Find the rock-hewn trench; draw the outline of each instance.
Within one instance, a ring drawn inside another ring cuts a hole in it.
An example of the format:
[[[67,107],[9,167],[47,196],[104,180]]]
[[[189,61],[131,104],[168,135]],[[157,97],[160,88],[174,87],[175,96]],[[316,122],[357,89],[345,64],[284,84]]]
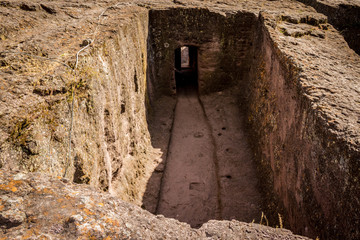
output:
[[[215,3],[211,1],[149,1],[137,0],[130,2],[121,1],[109,6],[108,1],[78,5],[62,1],[0,2],[1,12],[6,20],[0,23],[5,31],[1,31],[0,76],[1,80],[0,173],[0,225],[5,236],[39,236],[39,229],[52,236],[94,236],[100,239],[108,236],[144,238],[150,235],[155,238],[170,238],[182,234],[188,238],[230,238],[250,235],[254,238],[267,235],[267,227],[251,231],[253,225],[230,221],[207,221],[212,219],[252,221],[284,226],[299,234],[322,239],[358,239],[360,219],[360,170],[359,99],[360,57],[350,49],[338,31],[328,24],[325,16],[295,1],[254,1]],[[196,88],[179,87],[176,62],[177,48],[188,46],[196,50]],[[38,174],[22,174],[19,170],[62,176],[61,181]],[[175,218],[201,228],[195,229],[174,220],[153,215],[149,212]],[[73,54],[90,41],[83,36],[96,36],[93,42],[77,56]],[[73,186],[70,182],[84,184],[109,193],[103,195],[83,186]],[[121,200],[143,207],[148,212]],[[68,69],[77,64],[76,72]],[[30,31],[20,31],[25,25]]]
[[[255,221],[260,221],[261,213],[260,203],[261,199],[258,189],[255,164],[245,131],[244,112],[238,105],[237,91],[226,89],[230,86],[236,86],[229,80],[229,76],[236,73],[240,75],[241,69],[231,69],[228,63],[234,64],[232,57],[223,52],[224,48],[230,50],[231,46],[226,46],[227,37],[237,38],[234,36],[222,36],[224,43],[219,43],[220,33],[227,34],[231,27],[221,16],[206,11],[180,10],[173,10],[169,12],[155,11],[150,14],[150,44],[155,50],[155,71],[162,72],[154,80],[155,85],[162,85],[164,92],[176,92],[176,103],[173,107],[172,121],[162,122],[168,112],[164,111],[154,113],[149,125],[154,147],[159,146],[164,153],[162,175],[157,177],[155,172],[147,187],[143,203],[145,208],[154,213],[174,218],[189,223],[194,227],[199,227],[210,219],[234,219],[248,222]],[[191,61],[195,67],[193,75],[185,70],[181,73],[173,70],[169,74],[168,70],[162,64],[177,69],[176,54],[172,53],[179,44],[191,45],[190,49],[197,49],[195,59]],[[246,47],[250,47],[251,25],[243,26],[241,33],[247,34],[236,40],[235,47],[244,49],[237,57],[245,66]],[[180,29],[172,33],[166,31],[159,36],[156,29],[164,26],[156,19],[166,19],[168,14],[173,16],[172,27]],[[219,22],[218,26],[202,26],[198,30],[190,24],[202,24],[201,18],[209,18]],[[183,29],[181,22],[177,22],[181,16],[187,16],[189,20],[188,24],[189,29]],[[155,133],[161,124],[167,125],[168,129],[159,133]],[[168,143],[156,135],[167,135]],[[163,34],[179,34],[175,38],[167,37]],[[167,42],[158,44],[158,39],[163,39]],[[158,108],[165,108],[160,101]],[[207,95],[200,95],[204,90]],[[219,28],[225,26],[225,31]],[[168,76],[167,83],[164,76]],[[252,19],[250,15],[245,17]]]
[[[231,14],[225,16],[203,9],[170,9],[150,11],[149,19],[148,58],[149,65],[148,82],[152,106],[165,104],[171,108],[167,112],[168,120],[162,115],[166,110],[158,110],[154,110],[149,124],[154,146],[163,150],[163,161],[153,174],[148,184],[144,197],[143,206],[151,212],[179,219],[197,227],[209,219],[236,219],[246,221],[259,220],[263,211],[272,225],[279,224],[279,216],[291,228],[302,234],[315,237],[319,235],[326,238],[333,237],[335,230],[325,227],[324,218],[332,215],[332,210],[321,207],[327,205],[330,197],[326,200],[319,196],[324,193],[322,189],[333,189],[329,192],[344,191],[334,187],[339,184],[332,173],[337,167],[325,164],[320,160],[324,154],[330,158],[342,156],[341,150],[337,154],[315,139],[327,142],[329,137],[324,138],[312,113],[309,109],[307,99],[300,94],[303,90],[291,82],[298,80],[299,69],[284,55],[279,54],[273,41],[264,26],[273,24],[246,12]],[[185,95],[181,92],[176,93],[175,50],[181,46],[192,46],[197,48],[198,93],[200,97]],[[290,23],[294,24],[295,20],[282,16],[283,22],[277,24],[285,36],[306,36],[308,28],[327,26],[326,19],[320,15],[310,17],[298,16],[299,28],[289,29]],[[177,104],[162,99],[161,95],[177,95]],[[314,173],[319,165],[322,170],[321,181]],[[322,33],[318,32],[312,37],[322,39]],[[155,132],[162,128],[161,137]],[[355,153],[349,158],[357,158]]]

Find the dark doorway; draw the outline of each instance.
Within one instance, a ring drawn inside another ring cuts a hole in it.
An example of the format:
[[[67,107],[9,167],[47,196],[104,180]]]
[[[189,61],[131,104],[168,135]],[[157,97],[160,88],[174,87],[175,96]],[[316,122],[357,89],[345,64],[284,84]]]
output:
[[[175,78],[177,91],[183,88],[189,88],[197,90],[198,88],[198,74],[197,67],[198,69],[197,62],[197,48],[193,46],[183,46],[175,49]]]

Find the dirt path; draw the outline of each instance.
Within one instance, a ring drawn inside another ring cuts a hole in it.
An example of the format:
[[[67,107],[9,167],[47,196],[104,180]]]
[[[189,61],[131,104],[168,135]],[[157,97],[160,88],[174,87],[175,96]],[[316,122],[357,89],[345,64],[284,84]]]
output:
[[[172,217],[190,224],[194,227],[198,227],[209,220],[219,218],[218,189],[214,160],[215,149],[211,131],[203,110],[198,99],[196,92],[190,89],[184,89],[179,93],[176,107],[173,127],[162,188],[157,213],[168,217]]]
[[[260,204],[260,195],[255,187],[257,182],[255,171],[242,126],[242,119],[232,93],[218,93],[202,97],[201,102],[195,90],[190,88],[179,91],[171,136],[157,210],[156,214],[162,214],[167,217],[171,217],[188,223],[193,227],[199,227],[210,219],[235,219],[250,222],[261,217]]]
[[[254,220],[259,223],[261,215],[261,211],[260,207],[261,199],[260,193],[257,189],[257,179],[255,166],[252,160],[252,156],[245,133],[245,128],[243,125],[243,117],[240,109],[239,104],[231,90],[216,93],[200,97],[213,131],[212,133],[215,139],[217,149],[216,153],[219,164],[220,187],[220,196],[222,204],[222,218],[227,220],[234,219],[246,222],[250,222]]]

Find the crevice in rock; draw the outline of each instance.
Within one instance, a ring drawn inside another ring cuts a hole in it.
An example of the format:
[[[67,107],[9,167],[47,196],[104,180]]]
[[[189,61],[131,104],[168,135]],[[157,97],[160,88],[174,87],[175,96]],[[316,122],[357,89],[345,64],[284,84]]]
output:
[[[135,69],[134,78],[135,92],[137,93],[139,89],[138,82],[138,80],[136,71]]]
[[[73,182],[80,184],[89,184],[90,180],[91,179],[87,176],[86,175],[83,169],[82,162],[80,160],[78,155],[76,155],[74,159],[74,164],[75,170],[73,180]]]
[[[20,226],[23,222],[13,219],[11,219],[4,217],[1,215],[0,216],[0,228],[7,229],[8,229]]]

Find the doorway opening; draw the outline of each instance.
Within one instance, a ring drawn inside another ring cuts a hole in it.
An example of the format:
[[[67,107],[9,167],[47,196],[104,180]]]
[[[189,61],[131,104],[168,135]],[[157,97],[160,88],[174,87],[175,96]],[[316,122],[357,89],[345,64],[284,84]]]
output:
[[[191,46],[183,46],[175,49],[175,72],[176,90],[180,90],[184,88],[189,88],[197,90],[198,88],[198,72],[197,59],[198,55],[197,51],[197,47]]]

